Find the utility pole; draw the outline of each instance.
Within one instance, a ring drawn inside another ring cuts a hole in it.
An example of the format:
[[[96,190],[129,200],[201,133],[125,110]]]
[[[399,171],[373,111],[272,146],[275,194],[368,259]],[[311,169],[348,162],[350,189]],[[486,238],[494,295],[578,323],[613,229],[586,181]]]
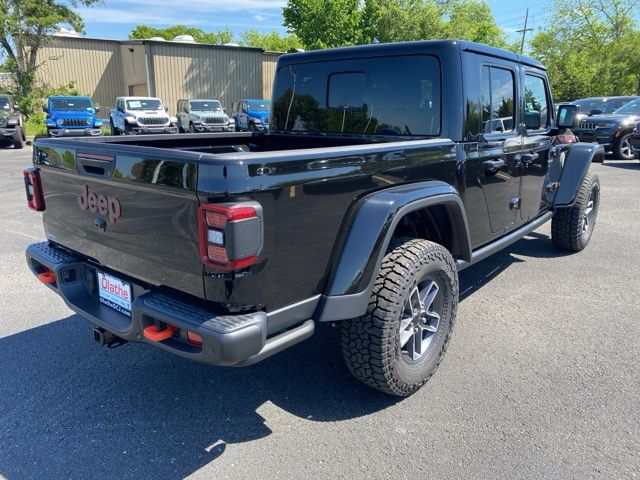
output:
[[[517,30],[515,31],[518,33],[522,33],[520,51],[521,55],[523,52],[524,44],[526,32],[534,30],[531,28],[527,28],[528,22],[528,13],[529,9],[527,7],[526,11],[524,25],[523,29]]]

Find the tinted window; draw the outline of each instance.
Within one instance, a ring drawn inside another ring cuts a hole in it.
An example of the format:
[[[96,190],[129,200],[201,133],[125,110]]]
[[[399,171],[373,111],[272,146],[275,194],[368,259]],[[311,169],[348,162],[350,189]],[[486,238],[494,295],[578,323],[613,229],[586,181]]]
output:
[[[548,128],[550,124],[550,120],[545,83],[541,77],[526,75],[525,78],[525,122],[527,129],[544,129]]]
[[[276,88],[271,126],[274,131],[295,131],[395,135],[423,135],[434,136],[440,134],[440,67],[437,59],[431,55],[371,58],[294,65],[281,68],[276,76]]]
[[[515,111],[515,105],[514,98],[515,94],[514,85],[514,77],[512,71],[494,67],[483,66],[481,71],[480,98],[483,131],[486,133],[497,133],[513,131],[514,127]]]
[[[9,97],[0,97],[0,109],[4,109],[6,110],[11,108],[11,103]]]

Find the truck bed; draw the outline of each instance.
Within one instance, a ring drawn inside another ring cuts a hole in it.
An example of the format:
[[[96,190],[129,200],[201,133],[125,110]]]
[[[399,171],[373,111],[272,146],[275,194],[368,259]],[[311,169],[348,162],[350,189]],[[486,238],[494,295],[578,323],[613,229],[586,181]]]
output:
[[[348,227],[349,210],[366,193],[391,185],[425,179],[422,169],[429,163],[430,176],[457,185],[456,149],[452,140],[419,138],[397,141],[398,137],[355,137],[230,133],[226,134],[158,135],[71,139],[41,139],[36,142],[33,162],[40,168],[47,207],[43,214],[48,240],[89,258],[97,265],[145,282],[152,288],[167,289],[188,294],[223,313],[262,310],[270,312],[323,294],[335,260],[332,251],[340,246],[341,232]],[[203,265],[198,252],[198,207],[203,204],[248,200],[260,203],[264,213],[264,243],[258,261],[247,274],[237,278],[223,275]],[[88,192],[117,197],[122,205],[122,217],[100,229],[96,227],[98,214],[80,209],[77,201],[86,186]]]

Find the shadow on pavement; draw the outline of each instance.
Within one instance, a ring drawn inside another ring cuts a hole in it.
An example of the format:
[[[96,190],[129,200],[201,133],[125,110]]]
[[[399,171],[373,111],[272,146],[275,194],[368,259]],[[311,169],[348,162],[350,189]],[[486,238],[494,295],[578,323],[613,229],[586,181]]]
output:
[[[640,161],[636,160],[629,161],[615,160],[607,160],[602,166],[630,170],[640,170]]]
[[[10,479],[53,478],[183,478],[222,455],[227,444],[240,443],[263,438],[272,433],[258,411],[267,401],[297,417],[314,421],[337,421],[363,416],[386,408],[400,401],[369,389],[351,378],[340,359],[338,330],[322,325],[311,339],[255,366],[241,369],[212,367],[189,362],[145,344],[130,344],[111,350],[97,347],[91,339],[89,324],[75,315],[0,340],[0,475]],[[554,251],[547,236],[535,234],[475,266],[461,272],[461,292],[464,300],[514,262],[526,261],[512,255],[543,257],[552,255]]]

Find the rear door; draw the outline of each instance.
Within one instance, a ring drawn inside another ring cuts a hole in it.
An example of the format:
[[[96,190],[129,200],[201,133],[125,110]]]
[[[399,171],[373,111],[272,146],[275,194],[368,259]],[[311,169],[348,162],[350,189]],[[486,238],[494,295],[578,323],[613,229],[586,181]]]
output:
[[[552,125],[552,102],[548,82],[546,76],[538,70],[523,67],[524,112],[523,149],[520,159],[520,165],[522,178],[520,215],[523,222],[537,217],[540,212],[550,207],[545,190],[549,162],[549,154],[552,144],[550,133]]]
[[[197,213],[199,204],[196,194],[197,164],[190,161],[188,157],[198,155],[173,150],[169,152],[141,147],[105,144],[89,145],[79,141],[62,141],[40,140],[36,146],[35,163],[41,172],[46,208],[42,215],[48,239],[90,258],[108,271],[113,270],[118,275],[143,280],[153,285],[171,287],[200,297],[204,295],[202,277],[203,267],[199,259]]]
[[[519,88],[517,80],[519,78],[516,66],[510,62],[482,57],[479,67],[481,131],[478,142],[478,178],[481,185],[488,211],[491,231],[494,235],[502,234],[514,225],[519,200],[520,174],[518,163],[522,147],[521,139],[517,129],[518,122],[517,101]]]

